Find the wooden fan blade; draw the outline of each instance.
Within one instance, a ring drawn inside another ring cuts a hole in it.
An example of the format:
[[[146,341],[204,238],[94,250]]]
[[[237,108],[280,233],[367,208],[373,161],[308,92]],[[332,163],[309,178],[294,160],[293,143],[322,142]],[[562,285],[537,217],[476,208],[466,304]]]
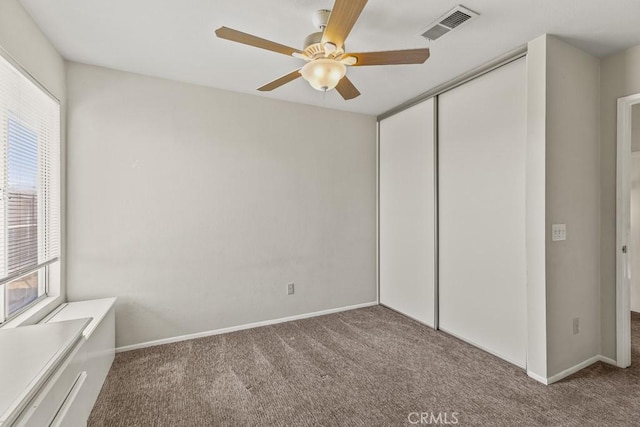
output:
[[[257,89],[260,91],[271,91],[277,88],[298,78],[301,77],[300,71],[299,69],[291,72]]]
[[[345,76],[338,82],[336,89],[345,100],[349,100],[358,97],[360,93],[350,80]]]
[[[428,48],[421,49],[417,49],[390,51],[355,53],[348,53],[346,57],[355,57],[358,61],[352,66],[388,65],[409,64],[420,64],[425,62],[430,56],[430,52]]]
[[[337,48],[342,48],[346,39],[362,11],[367,3],[367,0],[335,0],[322,40],[322,44],[329,42],[335,44]]]
[[[217,37],[240,43],[283,54],[291,56],[294,53],[302,54],[302,52],[296,49],[274,42],[264,39],[245,33],[226,27],[221,27],[215,31]]]

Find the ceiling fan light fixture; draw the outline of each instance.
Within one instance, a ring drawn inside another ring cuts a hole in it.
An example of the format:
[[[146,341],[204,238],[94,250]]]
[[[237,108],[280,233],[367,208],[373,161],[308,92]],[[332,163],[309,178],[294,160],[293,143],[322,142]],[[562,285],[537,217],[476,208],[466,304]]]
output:
[[[346,66],[342,63],[333,59],[325,58],[320,58],[306,63],[300,71],[303,78],[315,89],[321,91],[327,91],[335,88],[339,82],[346,74]]]

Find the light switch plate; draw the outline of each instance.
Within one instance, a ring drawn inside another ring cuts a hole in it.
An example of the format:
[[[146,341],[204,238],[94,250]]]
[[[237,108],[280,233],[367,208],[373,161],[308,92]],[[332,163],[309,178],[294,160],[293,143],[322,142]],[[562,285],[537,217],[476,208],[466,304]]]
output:
[[[563,241],[567,239],[566,228],[566,224],[553,224],[552,227],[552,241]]]

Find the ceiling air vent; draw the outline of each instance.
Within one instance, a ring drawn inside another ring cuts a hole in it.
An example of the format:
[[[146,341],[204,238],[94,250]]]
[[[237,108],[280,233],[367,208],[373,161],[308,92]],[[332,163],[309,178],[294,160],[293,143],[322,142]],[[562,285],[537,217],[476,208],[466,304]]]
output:
[[[478,14],[460,5],[459,5],[441,17],[436,21],[430,25],[423,31],[421,35],[428,40],[434,41],[466,22],[478,16]]]

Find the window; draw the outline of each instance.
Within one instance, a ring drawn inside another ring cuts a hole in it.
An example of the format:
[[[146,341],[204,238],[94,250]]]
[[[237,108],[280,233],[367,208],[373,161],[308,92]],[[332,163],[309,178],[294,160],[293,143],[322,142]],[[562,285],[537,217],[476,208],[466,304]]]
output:
[[[0,323],[12,318],[45,296],[51,279],[50,270],[53,264],[58,262],[59,222],[59,195],[60,111],[59,102],[0,55]]]

